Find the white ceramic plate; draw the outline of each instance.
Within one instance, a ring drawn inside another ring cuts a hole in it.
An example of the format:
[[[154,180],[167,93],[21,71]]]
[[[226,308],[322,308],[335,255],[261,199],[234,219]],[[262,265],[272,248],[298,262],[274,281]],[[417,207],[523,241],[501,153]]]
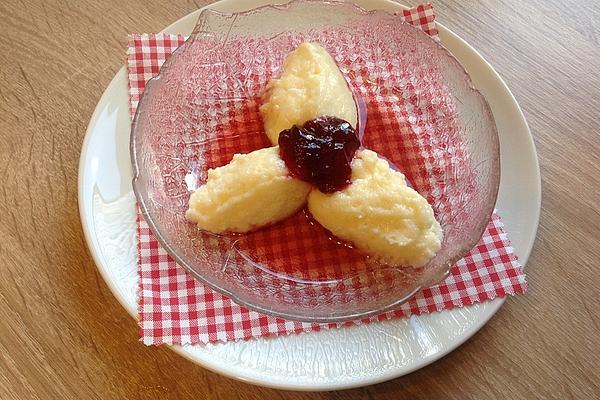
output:
[[[369,385],[404,375],[437,360],[457,347],[479,330],[503,304],[503,299],[492,301],[450,311],[322,332],[204,346],[172,346],[173,350],[204,367],[234,378],[270,387],[301,390],[330,390]],[[136,295],[137,282],[136,263],[135,200],[132,190],[129,151],[130,118],[128,113],[127,71],[123,67],[107,87],[91,119],[82,149],[79,172],[79,204],[83,227],[90,250],[102,275],[117,298],[132,316],[137,316]],[[501,78],[477,52],[452,32],[440,25],[440,36],[443,44],[457,57],[470,73],[474,83],[488,99],[498,125],[502,158],[502,175],[497,205],[515,249],[523,264],[527,261],[534,241],[538,223],[541,197],[539,168],[532,138],[519,106]],[[224,0],[209,6],[218,10],[230,12],[254,8],[270,2],[266,0],[245,1]],[[163,32],[190,34],[201,9],[168,26]],[[399,10],[402,6],[388,0],[356,0],[357,4],[367,9]]]

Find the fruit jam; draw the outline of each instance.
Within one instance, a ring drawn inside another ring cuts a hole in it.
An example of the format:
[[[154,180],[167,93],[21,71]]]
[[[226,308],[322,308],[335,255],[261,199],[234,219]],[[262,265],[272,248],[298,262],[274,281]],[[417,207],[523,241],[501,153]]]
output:
[[[282,131],[279,136],[278,143],[280,147],[280,155],[292,175],[299,179],[312,184],[325,193],[331,193],[342,189],[351,183],[351,162],[355,153],[360,146],[360,142],[356,130],[346,121],[332,116],[323,116],[306,122],[301,126],[296,125],[289,129]]]

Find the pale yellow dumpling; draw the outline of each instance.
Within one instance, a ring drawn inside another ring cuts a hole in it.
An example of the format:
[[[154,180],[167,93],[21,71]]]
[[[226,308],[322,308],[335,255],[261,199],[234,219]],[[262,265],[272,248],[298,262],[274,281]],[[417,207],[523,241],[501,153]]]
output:
[[[310,185],[289,176],[288,169],[279,156],[279,147],[263,148],[247,154],[236,154],[230,163],[224,166],[209,170],[207,182],[191,195],[186,217],[197,224],[200,229],[216,233],[227,232],[246,232],[287,218],[303,206],[310,189]]]
[[[442,231],[427,200],[407,185],[403,174],[390,168],[389,164],[370,149],[357,152],[352,164],[351,184],[344,189],[330,194],[325,194],[316,189],[312,190],[308,198],[308,207],[315,220],[341,239],[349,241],[358,249],[386,263],[397,265],[418,267],[427,263],[441,247]]]
[[[281,78],[271,80],[268,84],[263,103],[260,109],[266,133],[273,144],[277,145],[279,133],[284,130],[321,116],[332,116],[340,118],[348,122],[355,128],[357,127],[357,110],[353,96],[341,72],[333,59],[325,49],[318,44],[310,43],[303,43],[288,55],[284,62]]]

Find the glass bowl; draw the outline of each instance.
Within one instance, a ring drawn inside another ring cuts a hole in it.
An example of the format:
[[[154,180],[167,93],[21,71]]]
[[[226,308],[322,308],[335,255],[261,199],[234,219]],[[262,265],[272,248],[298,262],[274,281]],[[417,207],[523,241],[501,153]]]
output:
[[[447,277],[451,266],[479,241],[494,208],[499,182],[499,146],[495,122],[485,98],[475,89],[463,67],[447,50],[420,30],[403,22],[400,17],[381,11],[367,11],[347,2],[296,0],[284,5],[263,7],[242,13],[228,14],[204,10],[192,35],[163,65],[159,75],[148,82],[134,119],[131,135],[131,152],[134,175],[133,187],[144,216],[160,243],[177,262],[202,282],[250,309],[289,319],[318,322],[333,322],[372,316],[398,306],[422,288],[432,285]],[[363,145],[378,152],[405,173],[412,186],[429,199],[445,234],[441,249],[427,265],[418,269],[381,264],[332,238],[303,211],[283,222],[245,235],[219,235],[200,231],[184,217],[190,193],[206,179],[207,169],[228,163],[234,153],[245,153],[268,145],[258,110],[266,81],[279,73],[284,57],[302,41],[320,42],[334,57],[361,106],[361,128],[364,132]]]

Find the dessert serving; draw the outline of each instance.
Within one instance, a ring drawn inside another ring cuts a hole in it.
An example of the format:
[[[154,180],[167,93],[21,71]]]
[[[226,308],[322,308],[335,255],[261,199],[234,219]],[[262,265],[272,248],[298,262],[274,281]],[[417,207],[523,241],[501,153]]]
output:
[[[209,170],[207,182],[191,195],[186,216],[200,228],[216,233],[229,232],[245,232],[275,223],[289,216],[303,206],[308,194],[308,208],[313,218],[338,238],[348,242],[384,264],[421,267],[441,248],[442,231],[427,200],[408,185],[403,174],[392,169],[388,163],[369,150],[357,151],[361,143],[354,128],[357,123],[357,111],[350,89],[332,57],[319,44],[302,42],[285,60],[281,77],[269,82],[264,104],[260,107],[267,136],[279,145],[245,154],[236,154],[231,162],[225,166]]]
[[[209,10],[203,12],[193,33],[162,65],[159,75],[146,83],[132,126],[131,147],[133,186],[143,218],[172,262],[240,305],[284,318],[326,322],[360,318],[397,307],[420,289],[443,280],[452,265],[476,244],[488,223],[497,193],[499,164],[497,132],[486,100],[474,89],[463,67],[437,42],[396,15],[381,11],[365,11],[350,2],[295,0],[287,4],[230,14]]]

